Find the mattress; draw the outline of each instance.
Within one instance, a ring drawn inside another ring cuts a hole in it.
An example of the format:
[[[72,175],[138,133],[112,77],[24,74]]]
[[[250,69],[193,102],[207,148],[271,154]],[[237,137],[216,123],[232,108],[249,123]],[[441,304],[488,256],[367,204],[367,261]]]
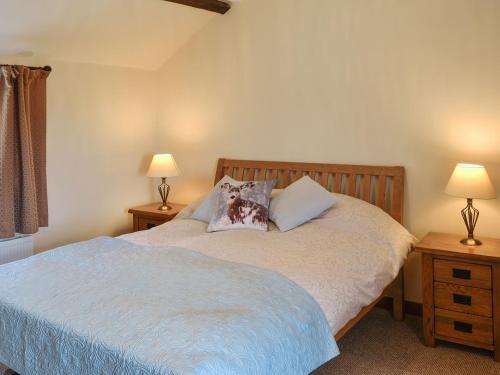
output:
[[[149,230],[125,235],[120,237],[133,243],[151,246],[175,245],[225,260],[265,268],[282,274],[308,291],[321,306],[328,320],[334,335],[364,307],[370,304],[379,297],[387,285],[396,277],[408,254],[415,239],[407,230],[381,209],[364,201],[341,194],[334,194],[339,202],[320,217],[291,231],[281,233],[271,222],[269,232],[250,230],[238,230],[208,233],[206,223],[188,218],[200,201],[188,207],[173,221]]]

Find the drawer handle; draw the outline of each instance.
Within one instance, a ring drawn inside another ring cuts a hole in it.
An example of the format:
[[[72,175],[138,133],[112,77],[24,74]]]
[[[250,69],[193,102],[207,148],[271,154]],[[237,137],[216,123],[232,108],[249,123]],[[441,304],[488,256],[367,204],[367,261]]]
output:
[[[471,278],[471,272],[470,270],[460,269],[453,268],[453,278],[468,280],[472,279]]]
[[[148,222],[147,227],[148,230],[153,228],[157,226],[156,225],[151,223],[149,223]]]
[[[467,295],[455,294],[453,294],[453,302],[456,304],[458,304],[470,306],[472,305],[472,297]]]
[[[471,334],[472,332],[472,324],[458,321],[454,321],[454,330],[457,331],[458,331]]]

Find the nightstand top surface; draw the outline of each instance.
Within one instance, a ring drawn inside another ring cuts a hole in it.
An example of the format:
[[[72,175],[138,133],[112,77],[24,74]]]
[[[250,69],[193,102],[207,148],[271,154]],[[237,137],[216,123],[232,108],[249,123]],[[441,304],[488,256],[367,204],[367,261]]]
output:
[[[477,238],[483,243],[479,246],[467,246],[460,243],[460,240],[467,236],[451,234],[430,232],[414,247],[417,252],[427,253],[437,255],[458,257],[473,260],[482,260],[487,261],[500,262],[500,239],[485,238],[481,237]]]
[[[127,211],[132,214],[143,215],[153,217],[168,217],[173,215],[177,215],[182,209],[186,207],[186,205],[170,203],[169,204],[173,209],[166,211],[162,211],[158,209],[161,205],[161,203],[154,203],[132,208]]]

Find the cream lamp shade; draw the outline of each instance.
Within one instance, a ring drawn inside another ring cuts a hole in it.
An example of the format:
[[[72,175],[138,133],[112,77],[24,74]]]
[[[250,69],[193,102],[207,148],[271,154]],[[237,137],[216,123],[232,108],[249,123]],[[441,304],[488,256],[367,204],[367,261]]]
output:
[[[171,154],[156,154],[153,158],[149,167],[147,174],[148,177],[159,178],[174,177],[179,175],[179,171],[176,162]]]
[[[458,164],[455,169],[444,192],[449,195],[463,198],[482,199],[495,199],[497,196],[493,185],[484,166],[471,164]]]

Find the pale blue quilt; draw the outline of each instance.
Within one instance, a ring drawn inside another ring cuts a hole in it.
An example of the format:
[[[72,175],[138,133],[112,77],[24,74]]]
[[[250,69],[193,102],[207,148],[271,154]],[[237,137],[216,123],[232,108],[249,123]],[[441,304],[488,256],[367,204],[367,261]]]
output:
[[[0,266],[0,361],[23,375],[86,374],[180,374],[307,374],[339,353],[324,314],[318,304],[306,291],[280,274],[262,269],[215,259],[190,250],[172,247],[141,247],[120,239],[100,238],[90,241],[69,245],[17,262]]]

